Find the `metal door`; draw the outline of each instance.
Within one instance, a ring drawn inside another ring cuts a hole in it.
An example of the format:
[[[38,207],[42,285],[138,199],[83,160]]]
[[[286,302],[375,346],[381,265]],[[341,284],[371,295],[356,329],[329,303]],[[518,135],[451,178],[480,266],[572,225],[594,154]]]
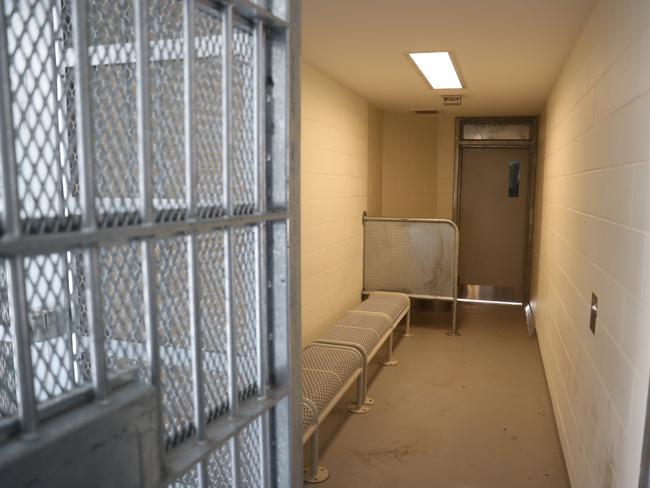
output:
[[[463,147],[462,152],[462,164],[460,170],[460,189],[459,225],[461,236],[460,243],[459,276],[461,295],[465,298],[523,302],[524,296],[527,234],[527,225],[529,209],[529,162],[530,152],[528,148],[506,147]]]
[[[12,486],[260,486],[301,486],[299,399],[297,375],[300,327],[297,297],[299,246],[297,225],[299,9],[296,0],[4,0],[0,14],[0,149],[2,175],[0,265],[0,479]]]

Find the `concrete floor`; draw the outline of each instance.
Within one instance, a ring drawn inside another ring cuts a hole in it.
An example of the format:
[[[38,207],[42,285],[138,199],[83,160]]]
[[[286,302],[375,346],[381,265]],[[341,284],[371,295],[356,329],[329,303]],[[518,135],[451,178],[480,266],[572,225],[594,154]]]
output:
[[[367,415],[351,415],[344,409],[354,392],[349,392],[324,423],[321,430],[321,463],[331,471],[331,478],[319,486],[323,488],[384,487],[497,488],[560,488],[569,487],[536,338],[528,337],[523,309],[516,307],[491,305],[461,304],[459,314],[460,337],[446,336],[450,321],[450,313],[425,311],[412,314],[414,337],[402,337],[403,325],[399,329],[396,357],[401,361],[398,367],[382,367],[376,364],[382,352],[373,360],[369,392],[377,403]]]

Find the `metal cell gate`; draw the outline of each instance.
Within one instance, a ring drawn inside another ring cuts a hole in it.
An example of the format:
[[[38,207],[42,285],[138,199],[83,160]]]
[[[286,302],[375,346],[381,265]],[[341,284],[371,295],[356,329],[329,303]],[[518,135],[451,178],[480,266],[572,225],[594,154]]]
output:
[[[418,219],[370,217],[364,216],[364,241],[363,292],[388,291],[405,293],[413,298],[451,301],[453,311],[451,335],[457,335],[456,323],[458,268],[458,250],[459,240],[458,229],[453,221],[438,219]]]
[[[299,404],[293,358],[299,353],[299,308],[290,284],[298,282],[297,179],[298,1],[292,0],[3,0],[0,18],[0,150],[2,175],[0,265],[0,466],[29,435],[33,443],[56,419],[114,401],[126,385],[142,384],[155,391],[158,473],[153,486],[298,486],[301,480],[300,430],[294,410]]]

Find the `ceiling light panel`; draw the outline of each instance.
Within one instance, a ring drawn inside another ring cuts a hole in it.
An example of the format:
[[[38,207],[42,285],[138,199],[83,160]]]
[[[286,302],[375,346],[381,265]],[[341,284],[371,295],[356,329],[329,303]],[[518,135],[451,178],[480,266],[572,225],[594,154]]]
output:
[[[423,52],[421,53],[409,53],[409,56],[421,72],[433,89],[462,89],[463,85],[457,72],[449,52]]]

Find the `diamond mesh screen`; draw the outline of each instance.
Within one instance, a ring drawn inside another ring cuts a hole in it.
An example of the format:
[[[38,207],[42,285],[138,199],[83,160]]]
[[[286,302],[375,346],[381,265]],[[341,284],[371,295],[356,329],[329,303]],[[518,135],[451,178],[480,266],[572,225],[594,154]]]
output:
[[[223,160],[223,122],[222,77],[223,49],[222,26],[221,18],[216,12],[197,8],[194,19],[195,25],[194,29],[196,56],[194,64],[194,82],[195,98],[202,100],[210,100],[210,103],[199,103],[194,108],[195,150],[194,156],[197,168],[197,198],[199,215],[203,217],[213,217],[222,215],[225,210],[224,174],[225,166]]]
[[[24,259],[25,284],[31,334],[31,351],[35,393],[37,400],[43,402],[59,396],[89,380],[88,345],[88,334],[73,327],[69,275],[68,270],[72,267],[77,270],[83,270],[83,261],[74,258],[79,252],[35,256]],[[85,303],[85,297],[81,289],[73,290],[77,298],[77,304]]]
[[[233,70],[232,81],[233,103],[233,132],[234,160],[232,174],[232,185],[231,190],[235,214],[244,214],[251,213],[255,210],[256,202],[256,186],[257,182],[255,161],[255,72],[254,37],[249,31],[242,28],[235,28],[233,42]]]
[[[123,0],[111,2],[104,0],[91,0],[89,6],[89,34],[91,73],[91,94],[93,114],[93,130],[96,188],[96,204],[99,224],[107,226],[132,224],[139,221],[138,206],[139,179],[137,158],[135,52],[134,10],[132,0]]]
[[[146,381],[148,377],[146,373],[148,364],[144,314],[141,251],[138,243],[132,242],[128,244],[104,248],[100,249],[100,282],[103,292],[102,311],[103,323],[106,330],[105,338],[106,360],[109,371],[118,372],[130,369],[136,369],[141,380]]]
[[[7,283],[5,269],[5,260],[0,260],[0,419],[2,419],[15,416],[17,411],[16,384],[14,365],[12,337],[12,328],[9,313]]]
[[[183,2],[176,0],[155,0],[150,3],[151,23],[151,36],[154,42],[151,82],[153,156],[154,206],[159,221],[170,221],[182,219],[186,214],[185,193],[184,116],[183,29]]]
[[[189,310],[187,248],[186,240],[182,237],[157,241],[155,252],[158,272],[158,294],[157,298],[161,367],[161,380],[164,430],[166,437],[167,448],[172,448],[190,437],[196,431],[193,422],[191,344],[189,324]]]
[[[262,488],[262,482],[262,418],[258,417],[244,428],[237,437],[240,445],[239,454],[240,484],[241,488]]]
[[[224,445],[209,455],[206,465],[207,483],[208,488],[228,488],[232,486],[232,462],[231,447],[229,443]]]
[[[222,231],[198,236],[198,252],[200,321],[202,333],[205,414],[208,421],[214,420],[228,409],[228,365],[227,346],[228,342],[226,317],[225,262],[225,239]]]
[[[257,241],[257,228],[253,226],[248,226],[241,228],[233,229],[233,278],[234,328],[236,347],[239,397],[243,400],[256,393],[258,385],[257,379],[258,357],[257,333],[259,319],[258,296]]]
[[[364,291],[393,291],[413,295],[436,297],[454,297],[456,293],[457,247],[458,243],[456,229],[451,223],[437,222],[365,220],[364,225]]]
[[[79,224],[78,184],[76,154],[73,138],[75,131],[75,124],[72,112],[74,97],[74,86],[67,70],[66,48],[70,42],[71,30],[67,13],[62,11],[58,0],[28,1],[14,1],[2,2],[7,28],[11,106],[15,136],[14,148],[17,162],[19,212],[24,233],[37,233],[77,229]]]

